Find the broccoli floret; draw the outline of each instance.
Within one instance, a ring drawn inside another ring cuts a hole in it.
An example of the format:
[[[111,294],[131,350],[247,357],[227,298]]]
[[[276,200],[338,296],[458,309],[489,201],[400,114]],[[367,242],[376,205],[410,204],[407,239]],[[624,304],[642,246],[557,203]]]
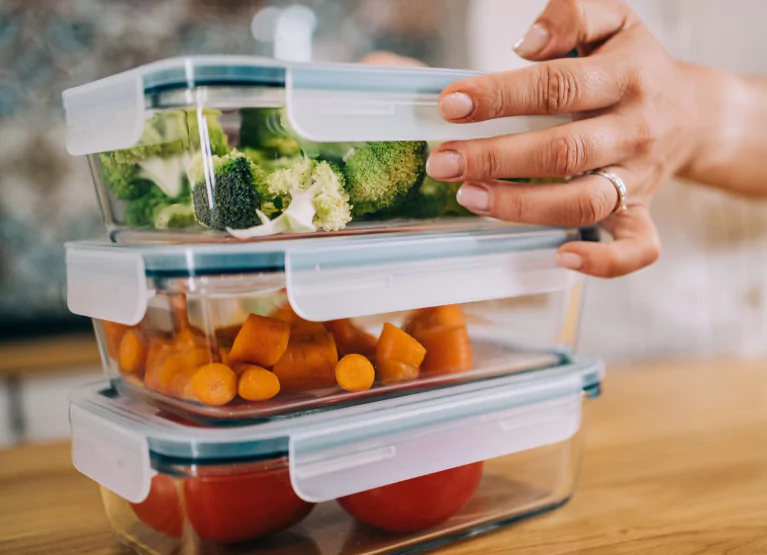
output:
[[[285,130],[282,124],[282,114],[280,108],[255,108],[251,109],[243,109],[240,133],[240,146],[260,150],[271,154],[275,154],[279,157],[286,156],[297,156],[300,152],[299,144]]]
[[[170,198],[165,195],[159,187],[152,185],[147,193],[141,197],[128,202],[124,218],[124,223],[129,226],[134,227],[144,227],[153,226],[156,210],[165,206],[170,202]]]
[[[456,195],[462,183],[450,183],[440,182],[426,175],[420,188],[410,195],[399,205],[392,209],[376,213],[366,219],[373,220],[396,219],[429,219],[445,217],[469,216],[473,214],[457,202]]]
[[[418,141],[373,142],[362,148],[356,150],[347,158],[344,170],[350,200],[354,207],[353,216],[373,213],[393,207],[399,204],[413,188],[420,185],[425,174],[426,143]]]
[[[269,216],[288,210],[292,205],[294,197],[311,190],[309,197],[314,213],[311,217],[311,225],[329,231],[342,230],[351,219],[351,208],[348,194],[345,189],[345,178],[340,168],[331,162],[313,160],[309,158],[301,158],[290,167],[275,171],[267,177],[266,201],[262,207],[262,212]]]
[[[113,159],[116,164],[134,168],[137,176],[153,182],[171,197],[179,196],[181,189],[181,180],[191,159],[191,152],[200,152],[200,140],[198,114],[196,110],[160,112],[147,121],[141,138],[135,147],[105,154]],[[211,110],[203,110],[207,127],[207,135],[213,154],[224,155],[229,151],[227,140],[219,121],[219,112]]]
[[[101,153],[99,156],[103,181],[117,198],[123,200],[132,200],[144,196],[149,190],[149,188],[154,184],[150,181],[141,177],[139,173],[140,170],[138,166],[131,164],[122,164],[116,161],[112,153]]]
[[[195,218],[201,224],[214,229],[223,230],[227,228],[238,229],[253,227],[261,223],[255,211],[260,207],[262,198],[261,192],[264,188],[264,173],[239,152],[235,150],[223,157],[213,156],[211,160],[213,165],[213,182],[209,183],[204,176],[195,175],[195,184],[192,192]],[[212,192],[212,200],[209,194],[209,188]]]
[[[158,229],[173,229],[191,227],[196,223],[193,205],[189,202],[185,203],[178,203],[165,206],[158,206],[154,214],[154,226]]]
[[[298,160],[298,156],[283,156],[278,154],[247,147],[241,150],[243,155],[259,167],[268,172],[289,167]]]

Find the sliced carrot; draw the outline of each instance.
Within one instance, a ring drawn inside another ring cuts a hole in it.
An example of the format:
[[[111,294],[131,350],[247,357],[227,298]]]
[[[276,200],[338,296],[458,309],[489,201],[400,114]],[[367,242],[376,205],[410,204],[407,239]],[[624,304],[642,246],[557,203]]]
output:
[[[119,350],[123,335],[132,327],[130,326],[104,320],[100,320],[101,329],[108,355],[115,360],[119,360]]]
[[[284,354],[274,366],[272,370],[279,380],[283,391],[303,391],[317,388],[330,387],[336,384],[334,369],[338,362],[337,349],[332,335],[326,332],[322,333],[291,335],[288,347]]]
[[[304,319],[297,315],[293,309],[289,304],[284,304],[273,311],[269,316],[285,322],[290,325],[291,333],[305,333],[307,334],[325,332],[325,326],[319,322],[312,322]]]
[[[228,365],[234,371],[237,376],[240,376],[242,373],[251,368],[261,368],[260,366],[252,364],[253,363],[234,361],[229,361],[232,363]]]
[[[157,390],[163,394],[178,398],[190,398],[191,394],[188,388],[192,376],[198,368],[215,361],[215,356],[205,348],[197,348],[186,351],[174,351],[167,354],[161,362],[157,378]]]
[[[377,376],[380,382],[385,385],[390,385],[410,381],[416,379],[419,375],[420,371],[419,367],[398,361],[386,360],[381,361],[377,361],[375,367]]]
[[[226,365],[219,363],[211,363],[203,366],[196,370],[191,377],[189,384],[193,395],[200,402],[206,405],[213,406],[220,406],[229,403],[235,396],[237,392],[237,377],[233,371]]]
[[[373,365],[366,357],[359,354],[347,354],[336,364],[335,373],[336,381],[341,388],[347,391],[363,391],[371,388],[375,379],[375,371]]]
[[[280,383],[278,377],[271,371],[255,366],[251,366],[240,375],[238,383],[238,393],[241,398],[250,401],[261,401],[270,399],[276,396],[280,390]]]
[[[422,363],[426,354],[426,349],[415,339],[404,331],[386,322],[376,347],[376,361],[379,377],[383,383],[392,383],[417,377]]]
[[[154,336],[149,339],[148,352],[146,362],[146,368],[144,376],[144,384],[148,389],[159,390],[159,377],[164,357],[168,354],[173,351],[173,343],[168,339],[161,336]]]
[[[445,305],[441,306],[421,309],[414,312],[403,329],[415,337],[427,331],[432,331],[440,329],[451,329],[457,327],[465,327],[466,321],[464,313],[462,309],[459,305]]]
[[[448,305],[416,311],[411,317],[406,327],[409,333],[426,348],[427,354],[420,370],[433,374],[446,374],[464,371],[471,369],[473,365],[473,360],[470,340],[463,311],[459,305]]]
[[[215,329],[215,333],[216,339],[220,346],[225,346],[230,347],[234,342],[242,326],[238,324]]]
[[[473,366],[473,361],[471,343],[466,327],[457,327],[450,329],[425,332],[415,337],[426,349],[427,353],[421,368],[424,373],[435,374],[450,374],[470,370]]]
[[[219,347],[218,352],[219,360],[224,364],[232,368],[232,362],[228,359],[230,359],[229,355],[232,347]]]
[[[121,373],[128,374],[141,375],[144,373],[146,360],[148,351],[148,341],[142,332],[137,329],[129,329],[123,335],[120,343],[119,352],[119,365]]]
[[[288,346],[290,331],[289,325],[282,321],[277,319],[250,314],[241,329],[236,338],[229,354],[231,361],[249,362],[266,367],[271,367],[283,356]]]
[[[354,354],[358,354],[368,357],[372,356],[375,351],[377,342],[376,338],[358,327],[349,319],[342,319],[325,322],[325,325],[333,335],[337,344],[339,351],[342,355]]]

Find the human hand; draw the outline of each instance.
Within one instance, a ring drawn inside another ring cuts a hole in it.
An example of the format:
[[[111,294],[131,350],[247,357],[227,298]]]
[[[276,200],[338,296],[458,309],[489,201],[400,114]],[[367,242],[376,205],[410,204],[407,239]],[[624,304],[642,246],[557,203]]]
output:
[[[516,222],[547,225],[584,226],[600,222],[613,237],[613,243],[571,243],[559,249],[559,265],[601,278],[624,275],[653,263],[660,254],[660,242],[649,212],[650,203],[659,186],[686,164],[696,146],[693,125],[697,118],[692,81],[687,78],[687,68],[670,57],[627,5],[617,0],[550,0],[546,9],[515,49],[522,57],[543,63],[517,70],[467,78],[448,86],[440,97],[440,111],[447,121],[459,124],[509,116],[540,114],[573,114],[573,122],[543,131],[476,140],[446,142],[433,150],[426,171],[437,180],[465,182],[459,192],[459,202],[476,213]],[[524,184],[505,182],[499,178],[551,177],[563,178],[598,169],[618,174],[627,187],[627,211],[616,211],[619,199],[617,188],[605,177],[593,174],[577,177],[564,183]],[[577,47],[581,58],[560,59]]]

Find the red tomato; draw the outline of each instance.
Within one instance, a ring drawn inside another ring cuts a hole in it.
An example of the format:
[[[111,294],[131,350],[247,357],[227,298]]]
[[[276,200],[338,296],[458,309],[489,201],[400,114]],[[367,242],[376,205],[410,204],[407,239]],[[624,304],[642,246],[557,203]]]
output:
[[[310,513],[314,505],[299,498],[292,487],[287,466],[280,466],[246,473],[215,476],[205,476],[186,480],[184,490],[188,520],[201,539],[221,543],[235,543],[253,540],[262,536],[283,530],[299,522]]]
[[[482,477],[483,463],[478,462],[369,490],[338,499],[340,506],[351,515],[359,520],[389,532],[398,533],[407,533],[425,529],[444,522],[463,508],[474,494]]]
[[[179,494],[171,477],[159,473],[152,480],[149,494],[143,502],[130,504],[136,516],[147,526],[159,532],[176,539],[180,539],[183,531],[183,517]]]

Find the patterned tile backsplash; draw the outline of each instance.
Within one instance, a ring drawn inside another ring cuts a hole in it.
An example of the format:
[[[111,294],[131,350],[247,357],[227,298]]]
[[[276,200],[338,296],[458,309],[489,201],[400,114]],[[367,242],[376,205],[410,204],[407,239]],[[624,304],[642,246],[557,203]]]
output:
[[[271,55],[271,44],[256,41],[250,29],[253,16],[267,4],[279,7],[296,4],[289,1],[235,0],[0,0],[0,337],[23,330],[42,332],[54,327],[86,324],[70,317],[64,298],[65,269],[62,244],[69,240],[103,237],[104,233],[85,160],[69,156],[65,149],[61,91],[154,60],[177,55],[208,53]],[[394,0],[309,0],[301,2],[316,13],[315,58],[347,62],[371,50],[386,48],[436,64],[443,63],[443,40],[437,31],[441,11],[434,4],[445,0],[421,0],[417,3]]]

